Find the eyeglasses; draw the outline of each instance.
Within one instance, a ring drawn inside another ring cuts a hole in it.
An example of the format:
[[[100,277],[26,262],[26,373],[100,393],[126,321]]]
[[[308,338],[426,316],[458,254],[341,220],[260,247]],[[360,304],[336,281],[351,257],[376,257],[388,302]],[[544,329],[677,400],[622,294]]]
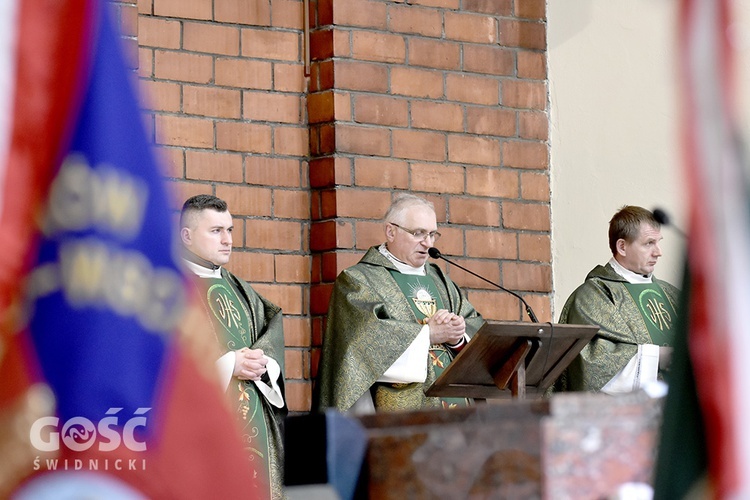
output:
[[[395,223],[389,222],[392,225],[410,234],[419,240],[424,240],[428,237],[432,239],[434,242],[438,241],[442,234],[436,230],[434,231],[427,231],[423,229],[419,229],[415,230],[406,228],[399,225]]]

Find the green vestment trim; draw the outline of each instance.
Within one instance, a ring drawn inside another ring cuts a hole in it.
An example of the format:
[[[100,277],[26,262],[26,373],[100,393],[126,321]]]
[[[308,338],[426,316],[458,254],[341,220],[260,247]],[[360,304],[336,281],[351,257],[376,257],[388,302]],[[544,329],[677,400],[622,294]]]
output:
[[[215,337],[223,353],[245,347],[263,350],[265,355],[275,360],[281,368],[279,386],[284,397],[284,348],[283,317],[279,308],[258,294],[249,284],[222,268],[221,279],[203,278],[197,280],[205,292],[200,294],[211,318]],[[265,484],[270,484],[270,493],[248,492],[248,496],[283,498],[283,443],[281,424],[287,413],[287,407],[277,408],[270,404],[254,383],[232,378],[227,389],[230,402],[236,407],[241,424],[243,441],[247,449],[250,462],[260,479],[265,478]]]
[[[430,277],[402,273],[391,268],[390,273],[407,299],[415,315],[415,320],[421,324],[426,324],[427,320],[438,310],[444,309],[443,303],[434,280]],[[453,359],[453,352],[444,345],[430,345],[428,363],[430,363],[437,379]],[[445,408],[450,408],[470,405],[469,399],[464,398],[450,398],[440,397],[441,405]],[[376,397],[380,390],[380,386],[376,392]],[[381,406],[376,403],[376,407]],[[377,384],[381,386],[385,384]]]
[[[626,286],[629,283],[608,264],[604,266],[596,266],[588,275],[584,283],[575,290],[565,303],[559,319],[559,323],[597,325],[600,329],[590,343],[586,345],[555,384],[555,391],[598,391],[622,369],[637,353],[639,345],[653,343],[643,315]],[[654,278],[653,281],[659,285],[672,309],[676,311],[679,292],[677,288],[668,283]]]
[[[643,317],[651,338],[653,344],[661,346],[672,346],[674,341],[674,335],[673,326],[676,320],[676,314],[672,306],[667,300],[665,294],[661,288],[657,283],[645,284],[636,284],[626,283],[625,285],[631,295]]]
[[[336,280],[330,303],[324,336],[318,383],[319,389],[317,406],[320,410],[331,407],[345,412],[366,392],[370,390],[376,382],[413,342],[423,327],[416,321],[415,313],[390,272],[397,268],[375,247],[371,247],[359,263],[341,272]],[[456,286],[437,265],[429,263],[425,266],[427,275],[435,282],[438,294],[446,309],[465,318],[467,335],[472,336],[485,322]],[[428,375],[425,384],[411,384],[398,390],[398,404],[381,406],[377,410],[438,408],[442,406],[439,398],[428,398],[423,391],[435,381],[435,373],[432,363],[428,363]]]

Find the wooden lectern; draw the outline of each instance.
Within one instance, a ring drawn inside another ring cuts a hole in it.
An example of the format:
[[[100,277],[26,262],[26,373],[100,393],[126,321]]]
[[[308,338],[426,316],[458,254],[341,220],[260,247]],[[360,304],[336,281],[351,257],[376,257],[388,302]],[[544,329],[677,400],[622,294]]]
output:
[[[487,321],[426,392],[427,396],[479,398],[483,399],[540,397],[554,382],[598,331],[598,326],[543,323]]]

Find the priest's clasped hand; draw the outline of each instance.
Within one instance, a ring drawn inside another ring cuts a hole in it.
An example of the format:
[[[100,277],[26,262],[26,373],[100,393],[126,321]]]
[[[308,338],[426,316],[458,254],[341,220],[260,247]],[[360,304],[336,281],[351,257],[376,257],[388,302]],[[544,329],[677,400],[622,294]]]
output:
[[[441,343],[455,344],[459,342],[465,333],[466,327],[464,318],[449,311],[444,309],[440,309],[427,321],[430,331],[430,340],[431,344],[443,344]]]
[[[265,358],[263,350],[256,349],[243,348],[235,351],[235,366],[233,375],[241,380],[250,380],[255,381],[260,380],[263,375],[266,371],[267,358]]]

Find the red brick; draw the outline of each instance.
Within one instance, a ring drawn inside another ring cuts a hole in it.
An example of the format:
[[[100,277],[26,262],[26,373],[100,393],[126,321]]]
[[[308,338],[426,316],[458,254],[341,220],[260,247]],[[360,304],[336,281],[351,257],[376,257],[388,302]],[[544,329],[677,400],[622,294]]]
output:
[[[391,196],[389,191],[376,191],[370,190],[348,189],[340,188],[336,194],[336,216],[341,217],[361,218],[370,219],[381,219],[384,213],[390,204],[391,200]]]
[[[502,101],[505,106],[520,108],[545,110],[547,106],[547,91],[545,82],[519,81],[508,80],[503,83],[502,90]]]
[[[397,35],[364,31],[355,31],[352,35],[352,55],[357,59],[371,61],[393,63],[401,63],[405,62],[406,54],[406,47],[404,37]]]
[[[468,297],[469,301],[482,316],[487,320],[510,321],[517,321],[521,319],[521,310],[519,300],[515,297],[503,291],[468,291]]]
[[[311,32],[309,41],[310,45],[310,56],[312,61],[318,61],[328,59],[334,56],[334,30],[330,29],[326,29],[322,30],[316,30]]]
[[[450,166],[432,163],[428,164],[416,163],[411,165],[411,188],[416,191],[462,194],[464,185],[464,168],[459,166]]]
[[[467,168],[466,175],[467,194],[500,198],[518,198],[519,194],[519,181],[517,172],[509,169],[489,168]]]
[[[352,153],[364,155],[390,156],[390,132],[386,129],[370,127],[364,127],[346,126],[340,125],[335,129],[336,139],[336,145],[339,152],[346,153]]]
[[[511,289],[518,290],[544,292],[550,292],[552,288],[552,277],[551,266],[546,265],[512,262],[505,262],[503,265],[503,278],[504,286]]]
[[[549,120],[545,112],[528,111],[528,112],[523,111],[518,113],[519,117],[519,137],[527,139],[535,139],[545,141],[548,139],[548,128]]]
[[[512,0],[463,0],[462,6],[464,10],[477,12],[502,16],[509,16],[512,12]]]
[[[438,218],[438,228],[442,236],[439,242],[439,247],[442,252],[448,255],[464,255],[464,233],[463,229],[446,225]],[[438,261],[433,261],[433,263],[438,263]]]
[[[308,220],[310,219],[310,195],[309,191],[291,190],[285,190],[277,189],[274,193],[274,209],[273,213],[276,218],[286,218]]]
[[[254,282],[264,282],[268,283],[273,282],[273,255],[253,252],[239,251],[233,251],[230,261],[227,267],[229,271],[246,280],[250,280]],[[235,220],[235,232],[238,225]]]
[[[516,135],[516,112],[492,107],[479,107],[469,106],[466,110],[466,130],[471,133],[485,135],[512,137]]]
[[[423,8],[411,6],[400,6],[392,5],[389,9],[389,30],[393,32],[416,34],[433,37],[441,37],[442,33],[442,17],[440,11],[433,9]]]
[[[272,26],[277,27],[296,29],[303,29],[303,7],[304,3],[298,0],[271,0],[272,22]]]
[[[408,164],[403,161],[388,159],[366,158],[356,158],[354,161],[354,178],[357,186],[390,188],[391,189],[404,189],[408,188],[409,176]]]
[[[510,141],[503,144],[503,166],[510,167],[532,169],[548,169],[548,149],[546,143],[525,141]]]
[[[255,248],[299,251],[302,247],[301,237],[302,233],[300,223],[288,221],[251,219],[246,222],[246,229],[248,236],[249,243]]]
[[[181,85],[174,83],[149,80],[139,80],[144,92],[141,93],[142,100],[145,100],[144,107],[152,110],[170,112],[179,112],[181,109]]]
[[[231,90],[214,87],[192,86],[186,84],[183,88],[183,111],[185,114],[200,115],[221,118],[239,118],[241,114],[241,95],[239,90]]]
[[[311,343],[311,322],[309,318],[303,317],[292,317],[286,314],[283,319],[285,342],[285,346],[300,347],[309,347]]]
[[[152,49],[143,48],[139,48],[138,53],[138,75],[143,78],[149,78],[153,77],[154,72],[153,63],[154,58]]]
[[[229,58],[216,58],[216,85],[235,87],[245,89],[259,89],[270,90],[272,87],[272,64],[268,62]]]
[[[197,19],[210,20],[212,17],[213,0],[153,0],[153,11],[154,15],[164,17],[171,17],[189,19]]]
[[[317,123],[332,122],[334,119],[334,95],[333,91],[329,90],[328,91],[312,93],[307,95],[307,102],[308,122],[312,124]]]
[[[137,0],[138,10],[139,14],[148,15],[153,15],[153,0]]]
[[[323,272],[322,274],[324,281],[328,281],[333,282],[342,271],[356,264],[363,256],[362,252],[351,253],[350,252],[323,253]],[[380,228],[380,238],[379,243],[382,243],[383,233],[383,227],[382,223],[376,223]],[[371,222],[360,222],[357,224],[366,224],[371,226],[375,224]]]
[[[413,5],[420,5],[430,7],[435,7],[449,9],[454,9],[454,10],[459,8],[459,0],[410,0],[409,3]]]
[[[456,104],[422,101],[413,101],[411,105],[411,125],[415,128],[423,128],[435,130],[441,130],[458,132],[463,131],[463,110],[461,106]]]
[[[432,98],[441,98],[444,94],[443,74],[439,71],[419,69],[407,67],[400,67],[396,66],[391,69],[391,93],[417,97]]]
[[[517,51],[518,67],[517,74],[519,78],[525,78],[541,80],[545,80],[547,76],[546,57],[546,52],[534,52],[522,50]]]
[[[333,32],[333,56],[348,58],[352,57],[352,48],[350,44],[350,32],[342,30],[336,29]]]
[[[303,366],[303,362],[302,351],[296,350],[286,349],[284,353],[285,359],[285,371],[284,375],[286,380],[295,379],[304,379]]]
[[[247,123],[233,122],[216,122],[216,140],[217,148],[226,150],[261,153],[271,153],[271,127],[264,125],[259,125]]]
[[[241,154],[227,154],[215,152],[194,151],[188,150],[186,153],[186,169],[185,176],[189,179],[196,179],[223,182],[239,183],[243,181],[243,167]]]
[[[300,57],[300,33],[281,31],[274,31],[259,29],[243,29],[241,34],[242,56],[266,59],[298,62]],[[234,3],[238,3],[234,0],[229,0]]]
[[[500,41],[501,45],[509,47],[516,47],[541,50],[546,49],[546,27],[544,23],[510,20],[503,20],[500,24]]]
[[[551,247],[550,236],[545,234],[537,234],[519,233],[519,260],[526,261],[534,261],[547,263],[551,263]]]
[[[337,185],[352,185],[351,162],[349,159],[340,157],[330,158],[325,158],[311,159],[309,167],[310,185],[315,188],[330,187]]]
[[[270,26],[270,20],[271,8],[268,0],[259,0],[251,2],[245,2],[233,0],[214,0],[214,14],[215,20],[219,22],[230,23],[266,26]]]
[[[308,128],[305,126],[277,126],[273,128],[274,134],[274,153],[281,155],[295,156],[300,157],[307,157],[309,154],[309,143]]]
[[[500,283],[500,267],[498,261],[483,261],[472,259],[451,259],[458,263],[458,264],[495,283]],[[450,268],[450,278],[461,288],[497,289],[494,286],[462,270],[456,266]]]
[[[517,236],[515,232],[488,231],[486,230],[467,230],[465,235],[466,243],[467,255],[477,258],[503,259],[508,260],[518,258],[517,245]]]
[[[357,90],[386,93],[388,89],[388,74],[387,67],[379,64],[366,63],[342,61],[336,61],[334,68],[336,84],[336,90]]]
[[[446,139],[444,134],[428,131],[400,130],[393,130],[393,157],[400,158],[433,161],[444,161],[446,158]]]
[[[155,151],[157,163],[165,176],[167,177],[182,178],[185,176],[185,168],[184,149],[180,147],[179,148],[169,147],[156,147]]]
[[[500,166],[500,142],[494,139],[474,136],[450,134],[448,138],[448,160],[455,163],[466,163],[493,166]]]
[[[306,82],[304,74],[304,64],[295,64],[275,63],[273,68],[274,82],[274,90],[285,92],[305,93],[306,89]]]
[[[539,20],[544,20],[546,17],[546,0],[525,0],[523,1],[516,2],[515,7],[515,15],[518,17]]]
[[[514,229],[544,231],[550,231],[550,207],[546,204],[533,204],[509,202],[505,201],[502,205],[502,216],[503,226],[508,229]]]
[[[316,2],[311,2],[311,21],[314,26],[320,26],[333,24],[334,7],[333,6],[335,0],[319,0]]]
[[[246,245],[245,236],[245,220],[243,219],[233,218],[233,229],[232,236],[233,240],[232,247],[238,249],[245,249]],[[272,281],[273,272],[268,272],[269,277],[266,281]],[[263,281],[262,279],[258,278],[259,281]],[[263,271],[266,271],[265,265]],[[263,255],[261,254],[253,254],[256,255]],[[272,265],[272,258],[270,262]],[[239,251],[237,254],[240,255]]]
[[[382,30],[386,27],[386,7],[384,3],[380,2],[365,0],[347,0],[334,2],[333,15],[333,21],[336,26],[352,26],[374,28]]]
[[[251,186],[218,184],[216,187],[216,196],[226,201],[229,207],[230,212],[235,216],[270,216],[272,203],[272,190],[269,188],[262,188]],[[248,227],[248,243],[253,243],[255,237]],[[253,248],[265,248],[256,246],[253,244]]]
[[[353,229],[351,223],[331,220],[312,224],[310,234],[310,249],[316,251],[333,250],[339,248],[352,248],[354,239],[353,234]]]
[[[266,186],[301,187],[301,166],[299,160],[280,158],[257,156],[248,156],[245,160],[246,182],[249,184],[254,184]]]
[[[206,119],[177,116],[157,115],[155,118],[155,132],[158,143],[167,145],[206,148],[213,147],[214,142],[213,133],[213,121]]]
[[[357,221],[355,225],[356,243],[356,248],[362,250],[366,250],[372,246],[377,246],[385,241],[383,225],[381,219],[376,222]],[[386,212],[384,208],[382,212]]]
[[[155,77],[160,79],[173,80],[206,84],[212,80],[213,74],[213,62],[210,56],[158,50],[155,53]]]
[[[351,94],[347,92],[334,92],[334,116],[337,121],[346,121],[344,122],[352,121],[352,113]]]
[[[243,118],[255,121],[262,121],[288,123],[300,123],[301,119],[301,107],[302,103],[299,95],[248,91],[243,93]]]
[[[449,100],[478,104],[493,105],[497,105],[499,98],[499,83],[497,79],[478,76],[471,76],[464,74],[448,74],[446,78],[446,95]]]
[[[474,45],[466,44],[463,50],[463,67],[464,71],[484,74],[499,75],[513,75],[515,67],[513,55],[512,51],[500,47],[480,45]]]
[[[460,224],[466,224],[479,226],[496,227],[500,225],[500,206],[496,201],[488,199],[466,198],[453,197],[449,201],[450,218],[451,223]]]
[[[290,381],[285,386],[286,403],[290,412],[308,412],[311,410],[312,400],[312,387],[310,382],[304,382]]]
[[[528,294],[524,297],[534,311],[541,322],[552,322],[551,307],[551,299],[549,294],[542,295],[536,294]],[[524,319],[526,319],[526,315],[524,313]]]
[[[327,311],[330,298],[333,288],[333,284],[327,283],[328,284],[314,285],[310,288],[311,304],[311,314],[325,314]]]
[[[253,284],[253,288],[264,297],[281,308],[284,314],[297,315],[302,314],[303,310],[303,290],[301,286],[297,285],[261,284]],[[286,386],[288,392],[289,383]]]
[[[430,40],[431,39],[410,38],[408,51],[409,57],[409,64],[413,66],[423,66],[440,69],[458,70],[460,67],[460,45],[454,42]]]
[[[392,97],[376,95],[359,95],[355,97],[354,106],[354,121],[360,123],[368,123],[373,124],[404,127],[408,125],[408,104],[406,100]]]
[[[310,276],[310,256],[306,255],[285,255],[281,254],[274,257],[275,263],[275,281],[285,283],[308,283]]]
[[[446,38],[467,42],[492,44],[498,41],[498,25],[497,20],[492,17],[471,13],[447,12],[444,14],[445,34]]]
[[[239,40],[240,30],[237,28],[212,24],[185,22],[183,24],[183,49],[191,51],[225,55],[230,56],[235,56],[239,55]]]
[[[138,20],[138,42],[140,46],[170,49],[179,49],[181,33],[179,21],[170,20],[146,16],[140,16]]]
[[[207,183],[186,182],[168,181],[168,192],[172,194],[169,198],[171,204],[170,206],[176,211],[180,210],[185,200],[192,196],[200,194],[213,194],[211,185]]]
[[[523,199],[537,201],[550,201],[550,189],[549,178],[546,174],[531,172],[523,172],[521,175],[521,196]]]

